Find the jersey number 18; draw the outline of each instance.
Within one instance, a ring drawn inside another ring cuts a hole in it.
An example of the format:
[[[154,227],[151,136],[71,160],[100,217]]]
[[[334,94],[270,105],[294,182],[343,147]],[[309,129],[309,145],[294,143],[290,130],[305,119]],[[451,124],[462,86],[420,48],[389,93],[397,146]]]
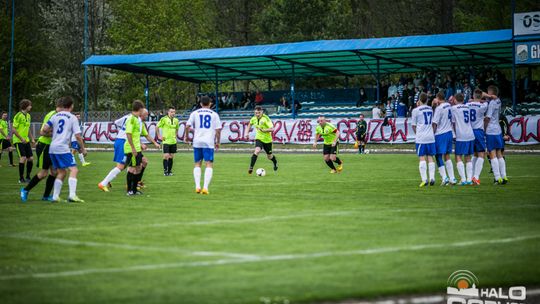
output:
[[[200,115],[200,128],[202,128],[209,129],[211,125],[211,116],[209,115]]]

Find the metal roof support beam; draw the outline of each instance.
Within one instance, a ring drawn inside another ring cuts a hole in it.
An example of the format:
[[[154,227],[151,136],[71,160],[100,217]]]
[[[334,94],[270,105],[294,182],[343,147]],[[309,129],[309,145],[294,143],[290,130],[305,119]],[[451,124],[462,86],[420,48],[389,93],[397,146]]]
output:
[[[499,61],[501,63],[512,63],[512,61],[507,58],[502,58],[488,54],[481,53],[474,51],[463,49],[458,48],[450,46],[443,47],[451,51],[457,51],[466,53],[473,56],[480,56],[485,58]]]
[[[130,65],[128,69],[124,68],[127,66],[123,65],[114,65],[112,66],[105,66],[108,68],[116,69],[130,72],[134,73],[138,73],[146,75],[150,75],[168,78],[177,80],[190,82],[195,83],[200,83],[205,81],[203,81],[198,79],[182,76],[161,71],[153,70],[141,67],[132,66]]]
[[[204,65],[215,68],[222,69],[228,71],[242,74],[242,75],[255,77],[259,79],[263,79],[268,78],[261,75],[244,71],[235,69],[233,68],[225,67],[215,64],[211,63],[207,63],[196,60],[187,60],[190,62],[194,63],[198,65]]]
[[[281,58],[273,56],[267,56],[267,58],[269,58],[273,60],[278,60],[286,62],[295,65],[300,65],[316,71],[320,71],[337,76],[354,76],[349,74],[336,70],[323,67],[319,67],[311,64],[299,62],[293,60]]]
[[[216,101],[215,108],[217,113],[219,113],[219,95],[218,97],[219,91],[219,82],[218,73],[218,69],[216,66],[215,71],[215,103]]]
[[[374,54],[370,54],[360,51],[352,51],[357,54],[366,56],[371,57],[377,59],[383,60],[396,64],[398,64],[421,70],[424,70],[425,68],[406,62],[402,62],[402,61],[390,58],[388,58],[378,55]]]

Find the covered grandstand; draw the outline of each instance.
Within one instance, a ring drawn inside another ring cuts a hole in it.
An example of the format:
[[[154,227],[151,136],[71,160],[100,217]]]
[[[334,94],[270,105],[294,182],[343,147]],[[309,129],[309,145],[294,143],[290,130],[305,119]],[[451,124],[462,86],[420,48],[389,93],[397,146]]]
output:
[[[215,96],[219,96],[219,84],[226,81],[264,79],[273,80],[277,79],[288,80],[290,84],[289,96],[291,103],[292,113],[273,113],[274,117],[312,117],[330,112],[335,116],[355,116],[360,113],[371,110],[373,104],[367,104],[357,107],[354,99],[334,97],[311,100],[301,98],[295,88],[295,78],[338,76],[346,78],[358,75],[371,75],[376,79],[377,85],[373,100],[381,100],[380,81],[386,75],[401,73],[409,73],[434,69],[445,71],[456,67],[475,66],[489,66],[499,68],[510,68],[512,64],[512,30],[494,30],[490,31],[400,37],[382,38],[314,41],[187,51],[126,55],[93,55],[82,64],[119,70],[151,76],[155,76],[196,83],[204,83],[211,82],[215,84]],[[224,111],[219,113],[226,118],[241,117],[250,112],[236,111]],[[295,102],[302,102],[303,109],[301,113],[295,113]],[[146,81],[145,93],[150,89]],[[337,93],[328,91],[331,96]]]

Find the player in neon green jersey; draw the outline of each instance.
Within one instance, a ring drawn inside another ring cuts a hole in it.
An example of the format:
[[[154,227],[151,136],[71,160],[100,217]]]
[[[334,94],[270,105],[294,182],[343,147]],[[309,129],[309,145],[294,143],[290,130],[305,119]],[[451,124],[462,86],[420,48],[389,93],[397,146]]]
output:
[[[13,117],[13,144],[15,145],[19,158],[19,183],[25,183],[30,181],[30,175],[32,170],[33,162],[32,146],[35,142],[32,132],[30,131],[31,119],[29,112],[32,110],[32,102],[27,99],[22,99],[19,105],[20,111]],[[25,163],[27,168],[26,179],[24,177],[24,171]]]
[[[171,171],[172,170],[174,154],[177,152],[177,134],[179,127],[179,120],[175,117],[176,111],[174,107],[169,107],[167,115],[160,119],[159,123],[157,125],[157,131],[158,139],[162,140],[163,152],[163,167],[165,176],[169,176],[173,175]]]
[[[14,167],[15,166],[13,162],[13,152],[14,148],[13,148],[11,143],[11,139],[9,135],[9,126],[7,120],[8,116],[7,112],[2,112],[0,120],[0,158],[1,160],[2,153],[5,149],[6,150],[8,151],[10,166]]]
[[[255,143],[255,149],[251,158],[251,161],[248,173],[252,174],[254,166],[257,160],[259,152],[264,149],[267,155],[267,158],[273,162],[273,166],[274,172],[278,170],[278,166],[276,157],[272,152],[272,143],[273,139],[272,132],[274,131],[273,124],[271,120],[268,116],[263,113],[262,107],[256,105],[255,110],[255,115],[251,119],[249,123],[250,126],[254,126],[256,130]]]
[[[158,148],[160,147],[148,133],[140,118],[145,111],[144,104],[139,100],[135,100],[132,105],[132,115],[127,118],[125,126],[126,138],[126,142],[124,146],[124,150],[126,162],[125,163],[129,166],[127,175],[128,195],[136,195],[143,194],[136,189],[139,181],[140,182],[143,157],[141,141],[141,136],[144,136]]]
[[[42,199],[44,201],[53,201],[51,193],[56,177],[56,171],[52,165],[52,162],[49,154],[49,150],[52,139],[49,133],[46,135],[41,135],[38,139],[36,147],[37,164],[38,172],[30,181],[26,187],[21,190],[21,201],[26,202],[29,192],[42,180],[47,177],[45,189]],[[58,107],[56,109],[47,113],[44,119],[40,130],[43,130],[43,128],[54,114],[55,114],[62,109]]]
[[[318,140],[322,137],[324,141],[323,150],[323,158],[326,163],[331,169],[330,173],[342,172],[343,168],[343,163],[337,156],[339,149],[339,130],[333,125],[328,122],[324,116],[320,116],[317,121],[319,125],[316,128],[316,132],[315,141],[313,144],[313,148],[316,149]],[[334,162],[339,165],[335,168]]]

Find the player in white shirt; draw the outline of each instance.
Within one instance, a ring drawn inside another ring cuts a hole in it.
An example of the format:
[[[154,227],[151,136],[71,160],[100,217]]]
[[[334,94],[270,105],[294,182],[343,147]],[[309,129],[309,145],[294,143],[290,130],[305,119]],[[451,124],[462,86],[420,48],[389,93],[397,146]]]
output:
[[[91,165],[91,162],[87,162],[83,154],[77,152],[81,149],[80,148],[79,145],[76,139],[75,135],[72,135],[71,142],[71,151],[74,156],[77,153],[82,166],[85,167]],[[79,121],[80,121],[81,118],[79,113],[74,113],[74,114]],[[83,130],[83,126],[84,125],[80,124],[81,131]]]
[[[454,98],[456,104],[452,107],[452,121],[456,135],[455,153],[458,172],[461,178],[461,185],[468,185],[472,184],[473,167],[471,158],[474,153],[474,139],[475,139],[471,123],[469,106],[463,104],[464,96],[462,93],[457,93]],[[463,163],[463,158],[465,159],[466,167]]]
[[[444,93],[441,90],[433,101],[433,105],[436,106],[433,119],[433,128],[435,136],[436,152],[436,159],[440,175],[442,179],[441,186],[445,186],[449,184],[455,185],[457,182],[454,175],[454,171],[451,157],[453,141],[452,119],[451,106],[445,99]]]
[[[114,141],[114,152],[113,161],[117,164],[98,185],[98,188],[105,192],[109,192],[110,183],[117,177],[117,175],[125,169],[125,162],[124,145],[126,140],[125,125],[128,118],[131,114],[127,114],[116,120],[113,123],[117,131],[117,135]]]
[[[473,170],[473,175],[472,182],[476,185],[480,185],[480,176],[483,166],[486,148],[486,142],[484,128],[484,120],[487,109],[487,103],[482,101],[482,92],[480,89],[476,89],[473,94],[473,99],[467,103],[470,110],[470,119],[475,138],[474,143],[474,154],[472,158]]]
[[[73,101],[71,97],[63,97],[58,100],[56,105],[60,111],[51,117],[47,124],[42,127],[41,134],[45,136],[52,135],[52,141],[49,150],[50,157],[54,168],[57,168],[57,175],[54,183],[53,194],[53,201],[62,201],[59,197],[64,179],[69,168],[70,173],[68,181],[69,187],[69,191],[68,202],[85,202],[76,196],[77,181],[77,175],[78,171],[74,157],[70,150],[70,146],[72,135],[75,135],[77,141],[80,147],[79,153],[86,155],[86,152],[82,138],[78,119],[70,112],[73,110]]]
[[[378,102],[372,110],[372,118],[375,119],[380,119],[382,115],[382,112],[379,106],[379,104]]]
[[[213,174],[214,151],[219,148],[222,125],[218,114],[210,109],[211,103],[209,96],[203,96],[201,99],[201,108],[191,113],[186,125],[184,137],[184,141],[187,143],[190,141],[189,136],[190,129],[193,128],[194,133],[193,138],[194,160],[194,168],[193,172],[195,184],[196,193],[209,194],[208,190]],[[206,167],[204,177],[204,184],[201,191],[200,183],[201,175],[201,166],[203,159],[206,163]]]
[[[435,184],[435,164],[433,160],[433,157],[436,153],[435,141],[432,124],[433,112],[432,108],[427,105],[427,93],[421,93],[417,103],[417,107],[412,110],[412,126],[415,133],[416,152],[419,158],[419,170],[422,181],[419,186],[422,187]],[[426,159],[429,165],[429,180],[428,182],[426,171]]]
[[[509,181],[506,175],[506,164],[502,152],[504,148],[504,142],[501,128],[499,123],[499,119],[501,108],[501,101],[498,97],[498,89],[495,85],[488,86],[488,93],[483,93],[483,97],[490,99],[484,122],[486,137],[487,149],[490,156],[492,169],[494,174],[495,184],[505,184]]]

